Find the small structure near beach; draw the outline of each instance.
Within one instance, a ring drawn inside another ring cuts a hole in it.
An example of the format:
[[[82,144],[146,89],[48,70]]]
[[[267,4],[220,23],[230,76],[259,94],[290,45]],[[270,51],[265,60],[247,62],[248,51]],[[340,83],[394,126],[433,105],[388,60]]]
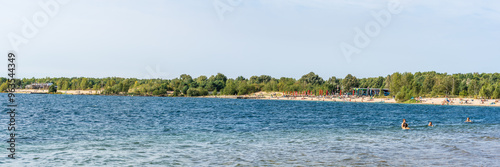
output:
[[[379,95],[382,90],[385,96],[386,96],[390,95],[390,91],[389,89],[371,88],[353,88],[353,94],[359,96],[375,96]]]
[[[54,84],[52,83],[33,83],[29,85],[27,85],[26,84],[25,89],[47,89],[52,85]]]

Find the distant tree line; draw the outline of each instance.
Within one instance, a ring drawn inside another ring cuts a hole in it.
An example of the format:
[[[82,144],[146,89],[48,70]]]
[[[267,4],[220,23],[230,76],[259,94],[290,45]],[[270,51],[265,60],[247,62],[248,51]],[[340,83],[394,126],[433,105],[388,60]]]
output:
[[[19,88],[23,88],[27,85],[34,83],[54,83],[58,91],[71,90],[99,90],[106,95],[131,95],[154,96],[195,96],[218,95],[246,95],[261,91],[269,92],[300,91],[298,92],[308,91],[313,92],[317,95],[322,90],[328,90],[336,92],[342,91],[344,93],[352,92],[352,88],[385,88],[390,89],[391,95],[395,97],[398,101],[405,101],[418,96],[429,97],[441,96],[458,97],[491,98],[500,99],[500,73],[481,73],[453,74],[430,72],[404,73],[394,73],[385,77],[364,78],[359,79],[349,74],[344,78],[331,77],[326,80],[312,72],[304,75],[299,80],[292,78],[282,77],[278,79],[267,75],[253,76],[247,79],[241,76],[234,79],[228,78],[224,75],[220,73],[209,77],[205,76],[201,76],[194,78],[186,74],[174,79],[142,79],[113,77],[105,78],[87,78],[83,77],[75,78],[26,78],[15,81]],[[0,78],[0,91],[5,91],[7,88],[7,78]]]

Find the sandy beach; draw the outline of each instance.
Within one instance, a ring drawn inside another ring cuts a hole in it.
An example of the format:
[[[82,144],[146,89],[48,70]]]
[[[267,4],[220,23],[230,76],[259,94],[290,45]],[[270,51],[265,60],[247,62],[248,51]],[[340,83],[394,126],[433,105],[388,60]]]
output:
[[[369,103],[399,103],[396,100],[389,96],[386,98],[381,98],[359,97],[346,97],[348,96],[340,97],[334,97],[330,96],[324,97],[283,97],[281,92],[257,92],[252,95],[232,96],[220,95],[216,98],[232,98],[234,99],[239,97],[242,98],[263,99],[268,100],[288,100],[311,101],[320,101],[343,102]],[[414,104],[437,105],[449,105],[472,106],[491,106],[500,107],[499,99],[485,99],[483,102],[481,99],[461,98],[426,98],[422,97],[422,99],[419,98],[415,99],[420,101],[420,103],[412,103]],[[214,98],[214,96],[206,96],[204,97]]]

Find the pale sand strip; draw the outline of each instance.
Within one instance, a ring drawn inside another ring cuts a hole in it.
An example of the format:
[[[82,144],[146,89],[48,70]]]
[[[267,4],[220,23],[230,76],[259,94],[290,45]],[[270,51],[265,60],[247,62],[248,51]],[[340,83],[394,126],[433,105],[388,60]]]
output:
[[[342,102],[347,102],[370,103],[397,103],[396,100],[391,97],[385,98],[376,98],[370,99],[369,97],[359,98],[352,98],[350,97],[346,98],[342,98],[334,97],[336,98],[328,97],[282,97],[282,92],[258,92],[251,95],[235,96],[230,96],[220,95],[216,98],[227,98],[248,97],[258,97],[258,99],[275,100],[286,100],[309,101],[319,101]],[[446,98],[422,98],[421,103],[413,103],[415,104],[438,105],[446,105],[469,106],[491,106],[500,107],[499,99],[493,99],[485,100],[484,103],[479,99],[461,98],[453,98],[447,99],[451,102],[447,103]],[[277,97],[270,97],[276,93]],[[214,96],[204,96],[210,98],[214,98]]]

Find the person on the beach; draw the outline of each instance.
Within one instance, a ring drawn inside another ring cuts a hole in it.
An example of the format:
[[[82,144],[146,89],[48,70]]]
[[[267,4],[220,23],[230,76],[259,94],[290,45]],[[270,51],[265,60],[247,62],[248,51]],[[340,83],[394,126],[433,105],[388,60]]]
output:
[[[403,121],[402,126],[401,124],[402,129],[410,129],[408,126],[407,122],[406,124],[406,119],[403,119]]]
[[[433,126],[432,122],[429,122],[428,126],[431,127]]]
[[[465,122],[472,122],[468,116],[467,119]]]

